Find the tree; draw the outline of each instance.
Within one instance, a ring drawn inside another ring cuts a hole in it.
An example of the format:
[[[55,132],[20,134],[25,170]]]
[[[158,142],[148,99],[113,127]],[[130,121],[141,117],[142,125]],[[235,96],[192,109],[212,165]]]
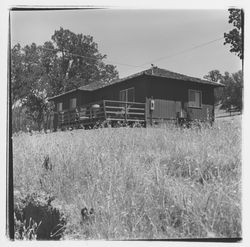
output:
[[[36,123],[38,130],[42,129],[41,128],[42,122],[42,115],[46,107],[46,84],[44,84],[43,75],[44,77],[44,69],[41,63],[41,55],[39,47],[34,43],[30,44],[32,45],[27,45],[23,48],[18,44],[12,48],[11,64],[12,62],[11,71],[11,88],[12,100],[13,112],[17,113],[24,112],[29,120],[24,122]],[[25,126],[20,126],[22,130]],[[19,107],[18,111],[14,110]]]
[[[202,78],[206,79],[210,81],[217,82],[220,80],[221,80],[222,76],[219,70],[213,70],[209,72],[207,72],[209,73]]]
[[[237,54],[240,58],[241,59],[243,59],[243,11],[240,9],[229,9],[229,21],[230,25],[232,23],[234,27],[229,33],[224,33],[224,36],[225,40],[224,45],[226,44],[230,44],[231,50],[230,48],[230,52]]]
[[[208,74],[203,77],[204,79],[214,82],[219,82],[222,78],[223,77],[219,70],[211,70],[213,71],[209,71]],[[219,103],[221,101],[223,92],[223,88],[219,87],[220,88],[215,88],[214,92],[215,98],[215,103]]]
[[[19,43],[12,48],[11,53],[11,94],[12,104],[21,98],[25,95],[25,90],[23,86],[24,81],[23,74],[23,62],[22,64],[23,55],[22,57],[21,47]]]
[[[228,110],[232,107],[239,111],[242,111],[243,104],[242,101],[243,81],[242,71],[241,70],[231,75],[227,72],[225,72],[225,74],[222,79],[221,83],[222,83],[226,86],[223,90],[222,98],[221,103],[222,103],[221,108],[224,109]]]
[[[33,122],[37,124],[37,128],[40,132],[41,130],[42,124],[44,119],[44,115],[47,111],[48,107],[48,102],[44,96],[44,95],[38,92],[36,93],[38,94],[32,93],[34,94],[29,94],[25,100],[25,103],[22,105],[26,107],[26,112],[25,112],[27,115]]]
[[[118,78],[118,73],[116,70],[115,66],[108,64],[106,65],[103,61],[106,57],[106,55],[102,55],[98,50],[98,45],[93,41],[93,37],[89,35],[76,34],[68,30],[61,28],[55,32],[53,36],[52,35],[53,44],[55,48],[57,57],[57,61],[59,64],[59,71],[61,78],[60,77],[62,84],[59,90],[64,92],[75,88],[84,85],[89,84],[93,82],[100,81],[104,83],[109,83],[110,81]]]
[[[18,44],[14,46],[11,52],[11,87],[12,101],[12,105],[18,100],[22,101],[28,94],[32,92],[32,90],[36,89],[40,86],[41,88],[41,80],[43,73],[43,69],[40,63],[40,56],[38,48],[34,42],[29,46],[27,45],[23,48]]]
[[[208,73],[208,75],[205,75],[204,78],[211,81],[218,82],[218,81],[222,84],[226,86],[222,88],[216,88],[215,91],[215,101],[221,105],[220,108],[222,109],[229,110],[232,106],[241,112],[242,108],[242,101],[243,79],[242,72],[241,70],[237,72],[230,75],[230,73],[226,72],[225,72],[223,76],[218,70],[213,70]]]
[[[39,46],[33,43],[22,48],[20,44],[16,44],[11,51],[11,84],[12,106],[24,107],[27,117],[36,124],[38,129],[41,129],[44,113],[50,109],[47,98],[59,94],[86,84],[99,81],[104,83],[108,83],[112,80],[118,78],[118,73],[114,65],[109,64],[105,64],[103,60],[107,57],[98,51],[98,45],[93,41],[93,37],[88,35],[76,34],[70,31],[60,28],[60,30],[55,31],[51,41],[47,41],[43,45]]]

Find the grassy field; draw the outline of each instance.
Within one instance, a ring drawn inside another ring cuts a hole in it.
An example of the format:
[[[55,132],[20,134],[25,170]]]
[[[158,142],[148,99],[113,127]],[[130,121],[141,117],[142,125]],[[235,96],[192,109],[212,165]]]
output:
[[[171,126],[163,128],[111,128],[91,130],[79,130],[46,134],[23,134],[13,137],[14,181],[14,188],[17,194],[26,195],[35,192],[56,196],[51,204],[60,209],[64,214],[67,220],[63,239],[130,239],[228,237],[241,237],[241,117],[230,118],[217,120],[212,128],[205,128],[182,129]],[[92,219],[84,223],[80,212],[83,207],[94,208],[94,213]],[[52,170],[46,170],[42,165],[48,155],[52,166]]]

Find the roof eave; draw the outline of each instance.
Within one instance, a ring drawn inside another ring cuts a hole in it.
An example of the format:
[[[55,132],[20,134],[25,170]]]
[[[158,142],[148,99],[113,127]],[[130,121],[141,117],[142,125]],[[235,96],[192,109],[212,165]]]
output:
[[[62,96],[73,92],[79,90],[78,88],[76,89],[74,89],[61,94],[51,97],[48,98],[48,100],[53,100],[54,99]]]
[[[201,80],[201,82],[199,82],[192,80],[187,80],[176,78],[172,78],[164,76],[159,75],[145,74],[148,76],[154,77],[158,77],[170,79],[183,81],[187,81],[195,83],[208,85],[216,87],[225,87],[225,85],[224,84],[211,82],[209,81]],[[197,79],[199,79],[198,77]]]
[[[214,86],[215,87],[225,87],[225,85],[220,83],[211,83],[210,85]]]

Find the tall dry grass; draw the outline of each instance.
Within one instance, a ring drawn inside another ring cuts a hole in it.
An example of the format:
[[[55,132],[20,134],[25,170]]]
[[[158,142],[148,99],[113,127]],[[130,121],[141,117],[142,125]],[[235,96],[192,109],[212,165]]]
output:
[[[91,130],[77,130],[73,131],[31,135],[23,134],[13,138],[14,148],[14,188],[24,194],[40,191],[57,197],[52,203],[56,204],[67,216],[67,226],[64,239],[133,239],[174,238],[241,237],[241,123],[239,118],[225,121],[220,120],[211,128],[180,129],[175,127],[155,128],[111,128]],[[85,206],[89,208],[93,207],[95,211],[94,218],[90,224],[81,224],[81,209]],[[52,171],[44,171],[42,164],[46,155],[50,157],[52,165]]]

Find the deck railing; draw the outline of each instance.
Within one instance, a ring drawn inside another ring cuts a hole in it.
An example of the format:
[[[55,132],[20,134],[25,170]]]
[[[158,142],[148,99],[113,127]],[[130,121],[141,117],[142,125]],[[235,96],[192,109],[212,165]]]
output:
[[[109,100],[105,100],[104,103],[105,109],[106,119],[111,120],[115,120],[120,121],[118,120],[131,121],[144,121],[145,119],[145,103],[133,102],[113,101]]]
[[[114,121],[135,122],[133,121],[140,122],[145,121],[145,103],[134,102],[130,102],[107,100],[103,100],[101,101],[94,102],[76,108],[76,109],[64,111],[58,113],[58,124],[60,127],[65,125],[68,126],[78,124],[87,124],[94,123],[98,121]]]

